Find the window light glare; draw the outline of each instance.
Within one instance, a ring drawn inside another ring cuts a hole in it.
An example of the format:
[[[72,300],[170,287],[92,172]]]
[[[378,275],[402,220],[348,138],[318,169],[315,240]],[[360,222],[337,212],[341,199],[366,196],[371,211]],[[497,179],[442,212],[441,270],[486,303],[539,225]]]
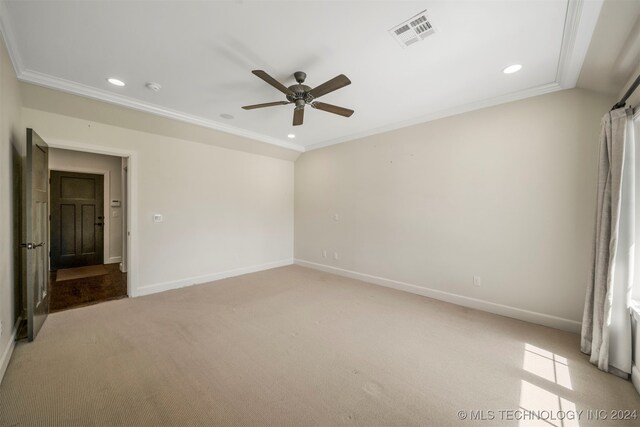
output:
[[[503,69],[503,73],[507,74],[511,74],[517,72],[522,69],[522,65],[518,64],[513,64],[515,65],[511,65]]]
[[[108,78],[107,81],[111,84],[115,86],[121,87],[125,86],[125,83],[122,81],[118,79],[114,78]]]
[[[288,138],[293,139],[297,136],[294,134],[288,134],[288,136],[287,134]]]

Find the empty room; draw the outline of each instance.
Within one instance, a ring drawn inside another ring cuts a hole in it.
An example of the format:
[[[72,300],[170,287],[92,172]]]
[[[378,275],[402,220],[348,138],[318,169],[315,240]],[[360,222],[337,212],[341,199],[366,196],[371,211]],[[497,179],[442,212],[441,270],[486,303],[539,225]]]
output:
[[[245,0],[0,0],[0,426],[555,426],[640,426],[640,289],[640,154],[640,0],[255,1]]]

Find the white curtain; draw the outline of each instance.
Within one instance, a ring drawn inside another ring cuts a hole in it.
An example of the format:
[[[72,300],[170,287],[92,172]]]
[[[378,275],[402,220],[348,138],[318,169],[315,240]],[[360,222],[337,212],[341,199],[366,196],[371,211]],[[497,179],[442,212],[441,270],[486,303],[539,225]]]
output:
[[[626,107],[609,112],[602,121],[597,199],[596,224],[591,271],[589,279],[582,325],[581,350],[591,356],[590,361],[601,369],[625,377],[631,372],[632,360],[632,338],[630,305],[634,276],[636,231],[635,227],[636,207],[635,187],[636,161],[632,111]]]

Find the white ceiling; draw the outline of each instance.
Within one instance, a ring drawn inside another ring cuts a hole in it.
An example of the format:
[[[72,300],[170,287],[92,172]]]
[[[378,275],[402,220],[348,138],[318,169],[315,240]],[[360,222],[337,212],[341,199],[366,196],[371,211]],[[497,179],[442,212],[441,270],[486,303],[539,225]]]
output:
[[[34,1],[0,0],[0,25],[20,80],[79,94],[303,151],[459,112],[575,86],[601,6],[601,0],[381,1],[65,1]],[[323,97],[322,101],[356,110],[351,119],[307,108],[304,126],[291,127],[293,105],[245,111],[241,105],[283,100],[285,96],[250,73],[254,69],[263,69],[286,85],[294,84],[293,71],[306,71],[308,84],[313,87],[343,72],[353,84]],[[403,49],[386,31],[426,8],[437,34]],[[524,66],[517,74],[506,75],[500,70],[517,62]],[[108,85],[106,77],[116,77],[128,83],[123,89]],[[156,93],[144,88],[147,81],[159,82],[164,88]],[[221,114],[233,114],[233,120],[222,119]],[[297,135],[293,141],[286,137],[291,131]]]

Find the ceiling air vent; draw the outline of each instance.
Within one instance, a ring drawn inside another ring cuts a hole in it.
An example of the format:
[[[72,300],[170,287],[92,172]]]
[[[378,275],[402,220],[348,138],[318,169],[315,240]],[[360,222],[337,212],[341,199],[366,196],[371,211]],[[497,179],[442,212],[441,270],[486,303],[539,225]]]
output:
[[[402,46],[408,46],[424,39],[436,31],[426,15],[426,9],[406,21],[390,29],[389,32]]]

